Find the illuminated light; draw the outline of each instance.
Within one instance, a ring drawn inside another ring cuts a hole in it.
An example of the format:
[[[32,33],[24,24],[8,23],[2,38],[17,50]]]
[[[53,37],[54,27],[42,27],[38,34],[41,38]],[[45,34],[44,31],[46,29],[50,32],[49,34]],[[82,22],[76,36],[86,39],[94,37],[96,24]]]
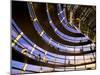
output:
[[[25,71],[27,66],[29,65],[26,63],[25,63],[24,67],[21,69],[24,70],[20,72],[23,74],[24,74]]]
[[[26,51],[28,50],[24,49],[21,51],[21,53],[26,54]]]
[[[35,49],[36,48],[32,48],[31,53],[30,51],[31,55]]]
[[[18,40],[20,39],[22,35],[20,35],[15,39]]]
[[[36,44],[34,44],[34,49],[36,46]]]
[[[34,18],[33,22],[34,20],[34,22],[37,21],[37,18]]]
[[[34,47],[33,47],[30,53],[31,55],[35,49]],[[30,54],[29,57],[32,57]]]
[[[45,57],[43,57],[43,61],[46,62],[47,62],[47,58],[46,57],[47,51],[45,49]]]
[[[80,18],[75,19],[79,21],[80,21]]]
[[[19,36],[18,34],[18,37],[16,38],[17,42],[21,37],[23,34],[23,32],[21,32]]]
[[[23,75],[25,71],[21,71],[22,75]]]
[[[13,42],[12,45],[13,47],[17,41],[18,40],[14,40],[14,44]]]
[[[85,66],[87,67],[85,68],[90,68],[95,67],[95,64],[90,64]]]
[[[63,19],[62,18],[61,23],[65,18],[64,16]]]
[[[52,23],[52,20],[50,20],[49,23]]]
[[[47,51],[45,51],[45,56],[47,53]]]
[[[14,44],[16,43],[12,43],[12,46],[16,45]]]
[[[54,31],[55,31],[56,33],[57,29],[56,27]]]
[[[59,15],[65,10],[63,10],[59,12],[58,15]]]
[[[47,58],[45,57],[43,57],[43,62],[47,62]]]
[[[59,16],[61,14],[61,10],[58,14]]]
[[[76,66],[76,69],[85,69],[85,66]]]
[[[19,33],[22,35],[23,35],[23,32]]]
[[[39,71],[42,72],[42,70]]]
[[[25,71],[27,66],[29,65],[27,64],[25,64],[23,68],[24,72]]]
[[[14,42],[15,43],[18,41],[15,39]]]
[[[43,30],[40,34],[41,37],[44,33],[44,32]]]
[[[14,44],[17,43],[18,40],[22,37],[23,33],[22,31],[16,38],[14,41],[14,43],[12,43],[12,46],[16,45]]]

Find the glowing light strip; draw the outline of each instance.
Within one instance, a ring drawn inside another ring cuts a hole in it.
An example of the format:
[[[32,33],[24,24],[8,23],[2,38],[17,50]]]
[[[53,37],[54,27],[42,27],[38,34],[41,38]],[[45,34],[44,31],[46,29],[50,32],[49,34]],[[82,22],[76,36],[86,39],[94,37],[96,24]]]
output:
[[[25,70],[28,65],[27,63],[26,63],[23,68],[24,72]]]
[[[64,10],[63,10],[58,13],[59,16],[63,11],[64,13]]]
[[[23,35],[23,32],[21,32],[17,37],[12,44],[13,47],[17,42]]]
[[[45,34],[44,29],[40,34],[40,36],[43,36],[44,32]]]
[[[26,54],[26,52],[24,52],[28,50],[24,49],[21,51],[21,53]]]
[[[45,54],[46,56],[47,52],[45,49]]]
[[[34,22],[37,21],[37,18],[34,18],[33,22],[34,20]]]
[[[54,30],[56,33],[57,29],[57,28],[55,28]]]
[[[32,48],[31,53],[30,51],[31,55],[35,49],[36,48]]]
[[[25,71],[28,65],[26,62],[24,66],[22,69],[23,70],[22,73],[22,75]]]
[[[52,20],[50,20],[49,23],[52,23]]]
[[[62,20],[61,21],[62,23],[65,18],[64,16]]]
[[[36,44],[34,44],[34,49],[36,46]]]

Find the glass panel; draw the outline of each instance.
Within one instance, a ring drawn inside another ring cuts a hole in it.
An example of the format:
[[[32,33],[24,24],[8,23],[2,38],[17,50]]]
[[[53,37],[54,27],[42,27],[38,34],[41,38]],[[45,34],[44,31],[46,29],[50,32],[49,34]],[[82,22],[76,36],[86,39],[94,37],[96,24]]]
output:
[[[85,69],[85,65],[81,66],[76,66],[76,70],[84,70]]]
[[[75,56],[75,63],[78,64],[84,63],[84,61],[83,56]]]
[[[95,69],[95,64],[90,64],[85,66],[87,67],[85,68],[90,69]]]
[[[67,72],[68,71],[73,70],[75,70],[75,67],[66,67]]]

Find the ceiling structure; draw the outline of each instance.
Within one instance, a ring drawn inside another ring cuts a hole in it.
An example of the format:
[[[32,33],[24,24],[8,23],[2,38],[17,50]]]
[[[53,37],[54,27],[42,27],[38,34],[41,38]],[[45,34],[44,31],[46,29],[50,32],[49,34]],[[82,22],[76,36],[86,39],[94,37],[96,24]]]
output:
[[[67,4],[62,4],[46,3],[30,2],[12,1],[12,16],[11,27],[12,47],[12,67],[11,65],[12,74],[18,74],[25,73],[23,74],[32,73],[39,73],[44,72],[42,73],[51,72],[72,71],[77,70],[91,70],[96,68],[96,21],[96,7],[94,6],[73,5]]]

